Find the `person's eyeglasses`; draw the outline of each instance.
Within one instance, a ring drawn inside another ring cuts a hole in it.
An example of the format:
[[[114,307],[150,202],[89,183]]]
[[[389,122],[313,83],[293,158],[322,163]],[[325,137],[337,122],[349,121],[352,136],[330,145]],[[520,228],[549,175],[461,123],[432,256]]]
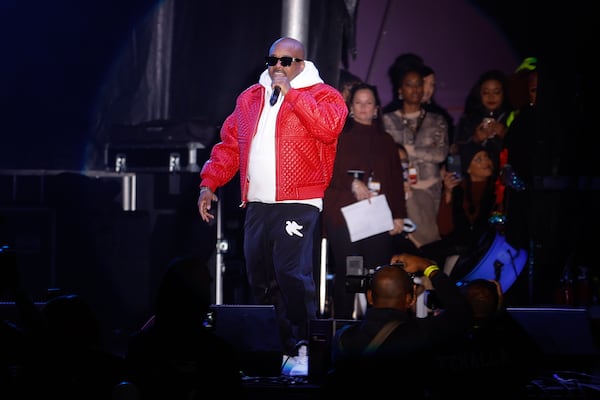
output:
[[[301,62],[304,60],[297,58],[289,57],[287,56],[281,57],[267,56],[269,57],[265,57],[265,61],[268,66],[276,66],[279,60],[281,64],[281,66],[286,67],[290,66],[293,62]]]

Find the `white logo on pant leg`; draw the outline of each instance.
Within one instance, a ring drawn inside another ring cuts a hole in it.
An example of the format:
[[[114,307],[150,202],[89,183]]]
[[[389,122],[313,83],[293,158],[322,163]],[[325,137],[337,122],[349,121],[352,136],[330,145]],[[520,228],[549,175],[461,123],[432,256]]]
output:
[[[296,235],[303,238],[303,234],[299,231],[304,227],[300,225],[295,221],[286,221],[286,232],[291,236]]]

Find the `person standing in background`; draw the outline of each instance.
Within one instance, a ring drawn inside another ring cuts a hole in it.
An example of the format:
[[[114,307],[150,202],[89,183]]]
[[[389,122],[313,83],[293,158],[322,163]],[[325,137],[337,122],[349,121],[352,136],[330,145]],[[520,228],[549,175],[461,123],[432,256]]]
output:
[[[453,118],[447,110],[447,109],[443,107],[435,100],[434,96],[436,89],[436,75],[434,70],[429,66],[423,64],[422,68],[424,87],[423,97],[422,101],[423,107],[426,111],[442,115],[446,120],[448,132],[448,142],[452,143],[454,135],[454,122]]]
[[[442,115],[446,120],[448,128],[448,133],[449,143],[452,143],[454,132],[454,122],[453,118],[448,111],[437,102],[434,97],[436,89],[436,74],[432,67],[425,64],[421,56],[414,53],[401,53],[395,60],[388,70],[388,75],[392,88],[392,101],[382,108],[384,113],[388,113],[396,110],[402,107],[402,97],[399,92],[401,83],[401,79],[405,72],[410,69],[417,68],[421,69],[424,82],[422,103],[424,110]]]
[[[514,118],[507,130],[504,142],[504,148],[507,152],[507,165],[511,167],[505,169],[503,179],[506,185],[506,190],[504,194],[504,209],[507,217],[505,229],[508,241],[519,247],[528,248],[531,234],[531,209],[534,180],[534,172],[538,113],[536,106],[537,100],[538,72],[535,62],[530,63],[525,67],[517,70],[509,79],[509,95],[514,112]]]
[[[423,78],[421,66],[414,66],[405,69],[400,81],[398,96],[402,98],[402,107],[394,111],[383,114],[383,120],[386,131],[391,135],[396,143],[402,144],[408,153],[409,169],[409,178],[411,186],[411,195],[407,201],[407,208],[408,216],[416,225],[416,230],[409,235],[417,248],[440,238],[436,220],[442,186],[440,171],[440,165],[445,161],[448,153],[447,123],[442,115],[426,111],[422,104],[423,92]]]
[[[424,61],[422,57],[414,53],[402,53],[396,57],[393,63],[388,69],[388,76],[392,89],[392,100],[382,108],[382,112],[387,113],[392,112],[402,107],[402,97],[400,93],[401,79],[404,74],[408,69],[419,68],[424,65]]]
[[[504,137],[506,133],[506,122],[511,110],[507,94],[507,75],[498,70],[490,70],[481,74],[469,92],[465,102],[465,106],[456,128],[454,143],[459,146],[472,141],[487,150],[493,161],[496,174],[500,172],[500,153],[502,149]]]
[[[338,85],[338,89],[344,98],[349,107],[350,92],[353,86],[362,83],[362,79],[345,69],[340,69],[340,75]]]
[[[339,319],[353,319],[353,314],[355,294],[346,290],[347,256],[362,256],[364,268],[373,268],[388,262],[394,251],[393,235],[402,234],[406,213],[402,166],[393,139],[385,132],[379,113],[380,101],[375,87],[365,83],[360,83],[353,86],[349,94],[350,113],[339,140],[333,175],[331,182],[325,193],[324,201],[323,220],[326,236],[330,244],[335,271],[334,288],[334,316]],[[380,194],[385,195],[394,221],[394,227],[391,231],[382,233],[352,242],[348,229],[341,211],[342,207]],[[351,171],[363,171],[361,176],[355,177]]]
[[[276,310],[284,353],[293,357],[297,354],[299,345],[307,341],[309,320],[316,318],[316,292],[313,271],[315,233],[323,205],[323,196],[332,176],[338,138],[348,113],[343,97],[337,89],[323,82],[315,65],[305,58],[305,47],[299,40],[284,36],[273,43],[265,60],[267,68],[260,76],[259,81],[238,95],[235,109],[223,123],[220,134],[221,141],[214,146],[200,173],[200,193],[197,204],[201,218],[208,223],[215,217],[211,214],[212,202],[218,200],[215,191],[230,181],[239,170],[242,204],[245,209],[244,238],[244,255],[250,288],[257,304],[273,304]]]
[[[539,142],[541,121],[537,101],[539,71],[537,67],[537,57],[528,57],[509,78],[509,89],[508,96],[513,110],[504,141],[503,152],[506,152],[506,164],[502,170],[500,179],[505,185],[503,200],[503,209],[505,217],[505,223],[504,230],[507,241],[517,248],[523,248],[532,251],[535,247],[534,211],[535,197],[534,183],[535,169],[542,152]],[[508,295],[508,301],[517,301],[531,297],[529,276],[522,274]],[[531,253],[532,260],[535,253]]]

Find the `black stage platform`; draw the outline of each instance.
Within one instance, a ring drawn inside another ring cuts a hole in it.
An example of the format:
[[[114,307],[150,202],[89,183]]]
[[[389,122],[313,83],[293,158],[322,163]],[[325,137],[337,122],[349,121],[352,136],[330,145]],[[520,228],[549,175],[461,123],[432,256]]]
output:
[[[529,399],[567,398],[572,399],[600,399],[600,305],[588,307],[573,307],[551,306],[508,308],[509,312],[527,329],[544,351],[546,369],[530,382]],[[273,321],[269,315],[273,311],[270,307],[242,306],[216,306],[220,323],[219,332],[232,339],[231,332],[246,332],[244,340],[239,341],[234,345],[245,347],[246,360],[255,372],[264,372],[264,376],[248,376],[243,379],[249,399],[272,400],[314,400],[320,398],[322,382],[329,367],[330,342],[334,332],[342,326],[357,322],[352,320],[318,319],[311,321],[307,360],[302,360],[307,364],[306,375],[291,375],[296,359],[286,361],[281,353],[272,354],[273,346],[273,335],[263,335],[264,329],[271,329]],[[0,302],[0,318],[14,321],[19,319],[13,302]],[[111,344],[118,353],[126,351],[126,338],[119,335]],[[240,324],[246,327],[240,330]]]
[[[530,382],[528,393],[530,399],[567,398],[572,399],[600,399],[600,306],[582,307],[569,307],[548,305],[535,307],[511,307],[507,310],[520,322],[540,346],[544,354],[547,369]],[[321,385],[329,367],[330,341],[334,331],[347,324],[356,323],[352,320],[319,319],[311,321],[308,355],[308,376],[289,376],[284,373],[278,377],[260,377],[246,378],[245,386],[251,399],[319,399]]]

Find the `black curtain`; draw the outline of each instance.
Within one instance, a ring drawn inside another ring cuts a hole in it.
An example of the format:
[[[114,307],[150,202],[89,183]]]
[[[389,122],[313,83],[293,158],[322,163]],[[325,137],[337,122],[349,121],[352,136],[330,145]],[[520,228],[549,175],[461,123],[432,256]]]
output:
[[[0,66],[3,134],[0,140],[0,168],[65,169],[74,170],[103,168],[104,145],[128,126],[151,123],[179,124],[197,121],[216,130],[233,108],[236,96],[255,81],[264,68],[263,58],[272,42],[281,35],[282,2],[269,0],[205,2],[193,0],[147,0],[87,2],[85,6],[71,0],[60,0],[53,2],[34,1],[26,7],[16,4],[0,6],[0,27],[4,38],[1,50],[7,61]],[[346,56],[345,46],[353,46],[353,5],[357,1],[330,0],[311,2],[309,53],[321,71],[324,81],[337,85],[339,64]]]
[[[153,4],[156,0],[114,0],[94,1],[58,0],[54,1],[31,0],[24,2],[13,1],[0,3],[0,53],[2,57],[0,68],[0,168],[61,169],[81,167],[88,136],[91,111],[99,88],[106,76],[107,70],[129,31]]]
[[[358,0],[330,0],[328,1],[312,1],[310,5],[310,12],[308,57],[314,61],[319,70],[323,80],[334,87],[338,86],[341,67],[348,68],[348,56],[355,56],[356,52],[355,27],[356,12],[358,8]]]
[[[264,58],[270,45],[280,34],[281,4],[263,0],[249,2],[240,0],[207,3],[190,0],[169,0],[159,7],[170,7],[162,19],[157,17],[158,8],[135,29],[121,54],[118,65],[113,69],[111,78],[103,89],[93,134],[94,151],[89,154],[90,166],[101,169],[104,144],[108,142],[123,141],[123,135],[131,136],[129,141],[156,142],[183,133],[182,142],[188,139],[190,127],[204,133],[201,138],[193,138],[210,147],[217,138],[216,131],[224,119],[233,109],[236,97],[243,89],[256,82],[264,67]],[[148,75],[155,78],[165,72],[168,84],[162,94],[157,86],[161,79],[148,79]],[[159,101],[169,104],[165,112],[154,104]],[[169,132],[139,129],[140,127],[159,127]],[[160,52],[156,43],[161,42],[164,46]],[[155,138],[149,137],[153,132],[158,132]],[[159,94],[165,99],[155,99]],[[206,135],[207,130],[215,135]]]
[[[281,28],[281,3],[267,0],[257,0],[253,1],[235,0],[208,3],[191,0],[177,0],[176,8],[171,94],[171,119],[182,120],[199,118],[205,119],[212,125],[218,126],[233,109],[237,95],[248,86],[257,82],[260,74],[264,69],[264,59],[272,42],[279,36]]]

